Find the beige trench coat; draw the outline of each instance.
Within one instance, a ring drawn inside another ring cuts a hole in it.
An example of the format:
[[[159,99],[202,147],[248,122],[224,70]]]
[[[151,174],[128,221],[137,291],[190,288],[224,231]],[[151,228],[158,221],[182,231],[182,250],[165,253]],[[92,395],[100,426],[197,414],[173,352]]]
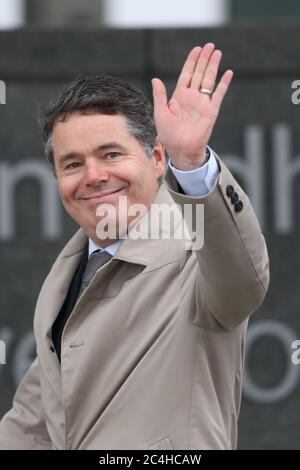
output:
[[[236,447],[237,425],[241,395],[245,333],[248,317],[262,302],[268,286],[268,257],[265,242],[249,200],[222,162],[219,181],[209,195],[203,198],[193,198],[179,193],[176,180],[169,170],[157,194],[155,203],[203,203],[205,214],[205,246],[199,251],[186,250],[185,241],[176,239],[144,240],[126,239],[112,260],[98,271],[92,282],[76,304],[63,332],[61,366],[55,353],[51,351],[51,327],[64,301],[71,280],[88,240],[81,228],[61,252],[44,283],[37,302],[34,324],[37,346],[37,358],[16,391],[13,407],[0,422],[0,449],[230,449]],[[243,203],[243,210],[237,213],[226,190],[231,184]],[[166,233],[175,229],[165,226]]]

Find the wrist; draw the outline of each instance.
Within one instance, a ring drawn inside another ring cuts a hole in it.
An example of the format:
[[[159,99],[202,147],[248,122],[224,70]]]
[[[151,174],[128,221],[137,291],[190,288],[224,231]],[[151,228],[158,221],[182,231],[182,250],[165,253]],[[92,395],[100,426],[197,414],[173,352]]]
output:
[[[194,170],[199,168],[208,162],[210,155],[210,151],[208,147],[206,146],[202,153],[200,157],[189,157],[185,155],[183,156],[178,156],[174,157],[170,156],[170,159],[173,166],[177,169],[183,171],[189,171]]]

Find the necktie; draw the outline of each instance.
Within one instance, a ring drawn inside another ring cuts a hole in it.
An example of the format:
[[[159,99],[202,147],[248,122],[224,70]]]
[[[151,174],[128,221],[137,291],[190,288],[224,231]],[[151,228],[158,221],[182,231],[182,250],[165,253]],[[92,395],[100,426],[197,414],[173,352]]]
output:
[[[98,269],[108,262],[113,256],[106,251],[102,251],[96,250],[91,254],[86,266],[82,277],[82,281],[81,286],[78,297],[79,297],[88,286],[93,278]]]

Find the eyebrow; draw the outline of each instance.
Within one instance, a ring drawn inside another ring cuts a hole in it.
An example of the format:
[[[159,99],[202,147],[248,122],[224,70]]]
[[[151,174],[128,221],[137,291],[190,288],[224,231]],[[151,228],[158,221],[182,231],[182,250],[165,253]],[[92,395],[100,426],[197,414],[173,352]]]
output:
[[[112,149],[117,149],[127,153],[128,149],[127,148],[116,142],[109,142],[104,144],[103,144],[96,147],[92,150],[92,153],[96,153],[100,151],[104,151]],[[76,152],[71,151],[59,157],[58,160],[59,165],[61,165],[68,161],[73,159],[77,157],[77,158],[82,156],[83,154]]]

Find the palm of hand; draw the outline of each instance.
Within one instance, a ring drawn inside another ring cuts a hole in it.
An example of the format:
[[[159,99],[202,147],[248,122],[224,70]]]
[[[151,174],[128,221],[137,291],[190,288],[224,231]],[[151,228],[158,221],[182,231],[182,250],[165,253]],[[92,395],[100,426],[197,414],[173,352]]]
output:
[[[168,104],[168,108],[164,114],[160,119],[158,118],[156,123],[160,142],[168,149],[177,149],[179,153],[184,153],[188,155],[198,155],[199,149],[203,149],[206,145],[210,137],[212,129],[218,115],[218,110],[210,98],[206,95],[193,88],[186,88],[182,87],[175,90],[173,95]]]
[[[222,53],[214,48],[213,43],[208,43],[203,48],[197,47],[190,52],[179,76],[177,84],[171,99],[168,103],[166,88],[162,81],[156,78],[152,80],[154,104],[154,117],[159,141],[166,149],[174,165],[184,170],[200,167],[206,159],[205,149],[218,116],[221,104],[231,81],[233,73],[230,69],[225,72],[214,90],[217,75]],[[210,95],[200,92],[204,88],[211,90]]]

